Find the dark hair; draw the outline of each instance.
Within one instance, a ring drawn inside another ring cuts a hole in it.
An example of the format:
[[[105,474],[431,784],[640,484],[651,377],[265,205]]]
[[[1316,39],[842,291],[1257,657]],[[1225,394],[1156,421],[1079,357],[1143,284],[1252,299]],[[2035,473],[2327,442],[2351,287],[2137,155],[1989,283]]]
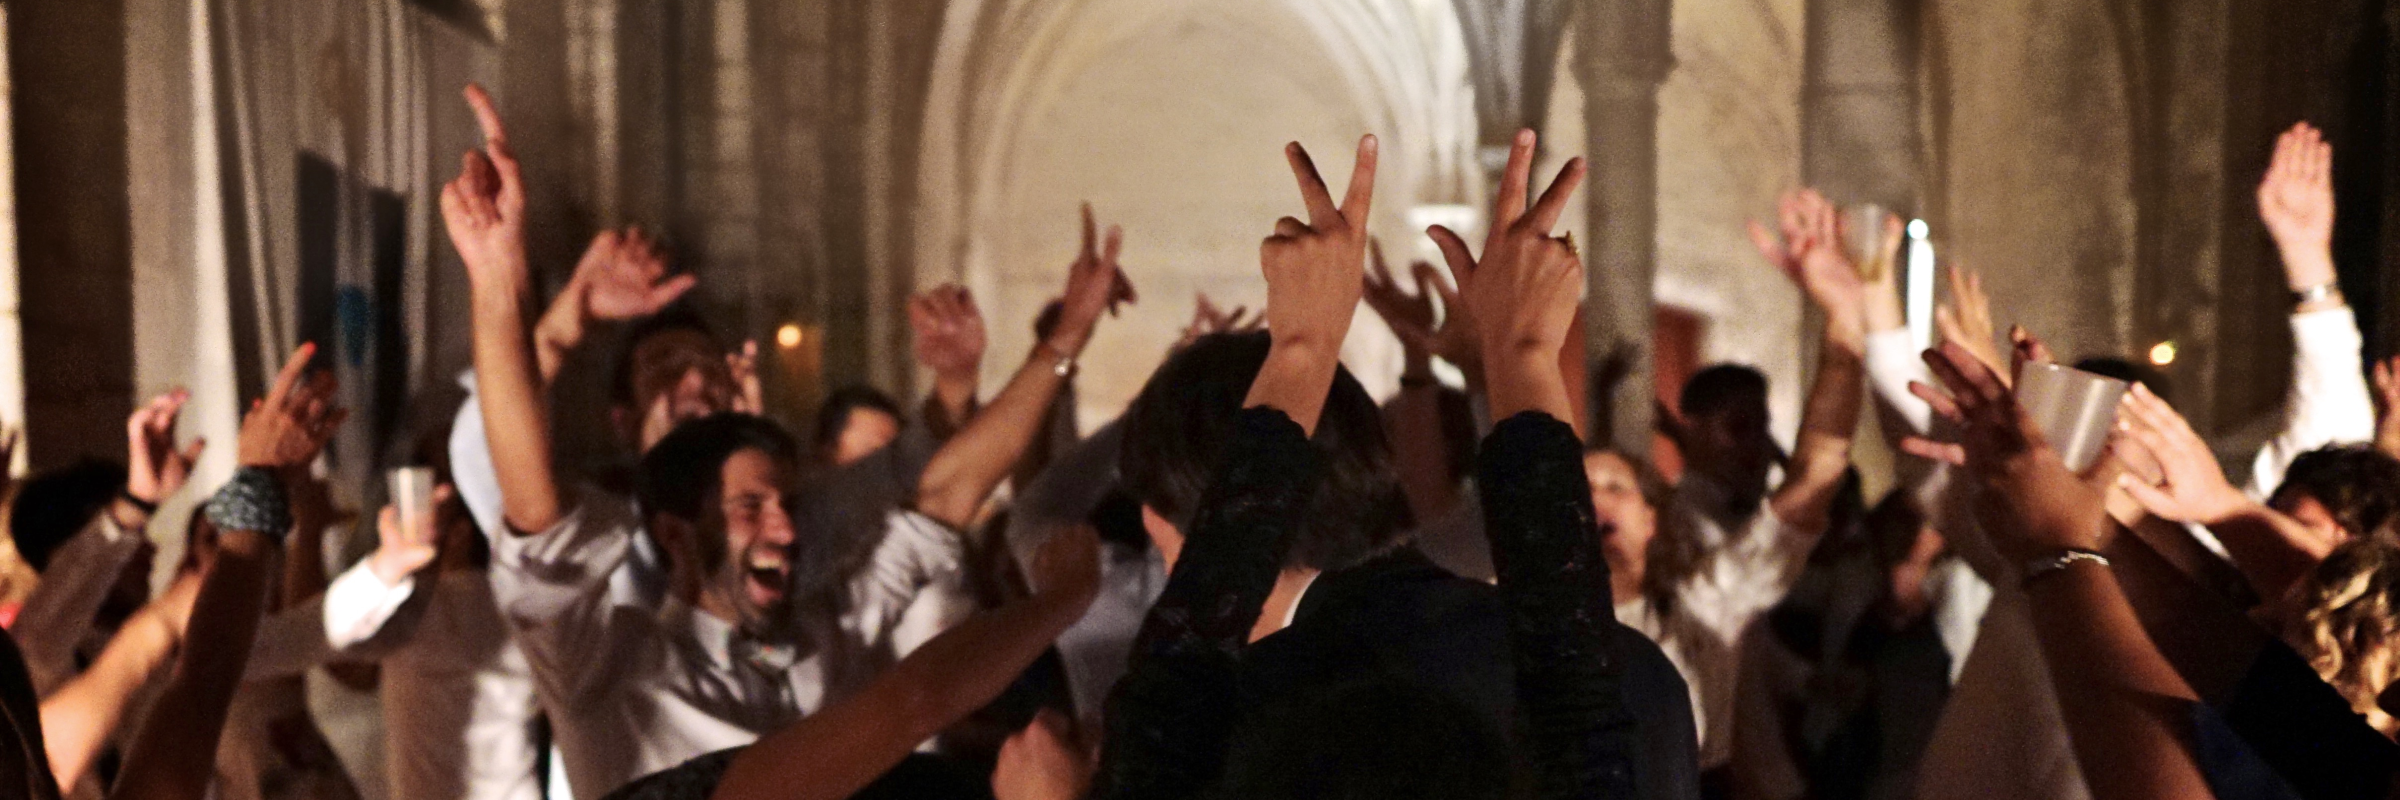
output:
[[[2140,384],[2162,397],[2172,396],[2171,388],[2164,373],[2151,367],[2127,359],[2111,356],[2094,356],[2081,359],[2070,365],[2075,369],[2132,383]]]
[[[679,425],[645,454],[640,463],[639,498],[647,512],[664,514],[695,523],[712,519],[718,505],[723,464],[739,451],[756,449],[785,465],[797,465],[800,450],[792,435],[775,422],[762,417],[736,413],[719,413]]]
[[[869,386],[855,385],[838,389],[829,394],[820,406],[815,417],[812,444],[819,452],[832,448],[847,427],[851,414],[856,410],[867,409],[885,413],[897,420],[905,418],[898,401],[881,391]]]
[[[38,473],[24,481],[14,497],[9,523],[10,533],[22,558],[37,571],[45,570],[53,553],[90,523],[123,490],[128,475],[122,463],[98,459],[85,459],[63,467]]]
[[[1124,416],[1119,472],[1127,494],[1182,527],[1187,525],[1208,485],[1216,476],[1249,387],[1267,357],[1271,339],[1261,332],[1205,336],[1170,357],[1149,380]],[[1331,571],[1354,565],[1396,546],[1412,522],[1377,406],[1347,369],[1338,369],[1312,441],[1325,459],[1321,480],[1294,535],[1287,564]]]
[[[2365,445],[2331,445],[2300,454],[2285,471],[2283,482],[2273,491],[2268,504],[2285,512],[2303,496],[2312,498],[2324,506],[2343,529],[2356,537],[2389,536],[2387,529],[2400,513],[2400,461]]]
[[[1750,366],[1737,364],[1716,364],[1700,370],[1687,380],[1678,397],[1678,412],[1686,417],[1715,413],[1730,407],[1735,401],[1754,397],[1763,402],[1768,393],[1768,379],[1762,372]]]
[[[1324,693],[1308,693],[1265,709],[1239,730],[1228,748],[1222,784],[1210,797],[1249,800],[1357,800],[1392,798],[1498,799],[1513,796],[1513,771],[1506,740],[1465,705],[1423,687],[1388,679],[1343,686]]]
[[[625,331],[611,365],[612,374],[610,388],[612,399],[617,405],[630,407],[638,402],[634,358],[642,343],[657,335],[679,331],[696,332],[722,349],[722,342],[713,328],[690,306],[679,303],[634,323]]]

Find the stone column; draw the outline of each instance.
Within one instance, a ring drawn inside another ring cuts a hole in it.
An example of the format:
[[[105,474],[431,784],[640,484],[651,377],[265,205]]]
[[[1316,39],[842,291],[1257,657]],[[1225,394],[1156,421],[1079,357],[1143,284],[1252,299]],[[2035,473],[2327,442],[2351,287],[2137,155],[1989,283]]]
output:
[[[1592,428],[1594,438],[1605,436],[1626,452],[1646,453],[1651,437],[1653,290],[1657,227],[1657,173],[1658,92],[1673,64],[1670,44],[1671,2],[1667,0],[1599,0],[1579,6],[1575,18],[1577,40],[1575,69],[1585,95],[1589,175],[1586,181],[1591,239],[1582,249],[1590,281],[1586,336],[1589,353],[1598,356],[1630,347],[1630,372],[1608,398],[1593,397],[1593,413],[1606,416]]]
[[[7,45],[11,90],[22,337],[26,360],[26,444],[34,468],[58,466],[84,456],[123,457],[123,421],[133,392],[132,263],[128,170],[126,6],[124,0],[47,0],[8,4]]]

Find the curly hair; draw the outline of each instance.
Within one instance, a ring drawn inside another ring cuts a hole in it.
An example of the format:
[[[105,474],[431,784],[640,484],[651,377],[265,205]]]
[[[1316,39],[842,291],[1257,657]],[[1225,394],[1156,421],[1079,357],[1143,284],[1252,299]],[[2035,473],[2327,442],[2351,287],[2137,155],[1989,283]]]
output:
[[[2384,537],[2364,537],[2339,545],[2311,574],[2300,588],[2305,610],[2290,640],[2318,673],[2381,730],[2392,731],[2396,722],[2378,707],[2378,695],[2400,675],[2400,547]]]

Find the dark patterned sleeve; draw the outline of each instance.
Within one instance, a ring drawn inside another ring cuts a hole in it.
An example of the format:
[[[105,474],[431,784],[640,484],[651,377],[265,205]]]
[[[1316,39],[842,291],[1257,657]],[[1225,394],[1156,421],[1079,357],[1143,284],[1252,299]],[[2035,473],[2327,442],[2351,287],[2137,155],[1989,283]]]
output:
[[[1577,437],[1568,425],[1539,412],[1526,412],[1499,423],[1486,439],[1478,458],[1477,475],[1499,588],[1508,618],[1523,734],[1542,800],[1633,797],[1635,790],[1633,768],[1640,746],[1637,723],[1620,698],[1624,667],[1608,647],[1615,624],[1610,578]]]
[[[1299,522],[1322,465],[1301,428],[1279,410],[1253,409],[1242,412],[1223,465],[1201,500],[1166,588],[1147,616],[1136,639],[1127,676],[1115,687],[1105,713],[1105,743],[1092,797],[1101,800],[1159,800],[1199,795],[1217,779],[1236,716],[1236,668],[1243,648],[1280,571],[1291,529]]]

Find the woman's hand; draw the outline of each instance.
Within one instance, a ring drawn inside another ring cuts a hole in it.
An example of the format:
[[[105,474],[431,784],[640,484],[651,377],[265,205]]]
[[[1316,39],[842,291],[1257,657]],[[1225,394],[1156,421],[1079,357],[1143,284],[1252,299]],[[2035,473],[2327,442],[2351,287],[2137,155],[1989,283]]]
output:
[[[308,362],[315,353],[315,344],[302,344],[287,361],[268,395],[257,402],[243,421],[238,442],[238,462],[240,466],[279,469],[303,466],[314,459],[349,413],[333,404],[333,395],[339,386],[331,372],[307,373]]]
[[[1947,342],[1925,353],[1924,359],[1943,389],[1912,383],[1912,392],[1929,403],[1935,413],[1956,424],[1962,436],[1958,446],[1967,474],[1979,487],[1977,517],[1996,546],[2013,558],[2025,560],[2069,549],[2098,550],[2104,546],[2108,527],[2100,490],[2070,471],[2000,377],[1960,344]]]
[[[1541,411],[1563,421],[1575,418],[1558,361],[1581,301],[1585,273],[1578,254],[1569,240],[1551,235],[1569,199],[1585,175],[1585,161],[1572,158],[1531,209],[1525,205],[1537,135],[1527,129],[1518,133],[1492,209],[1491,227],[1480,259],[1470,253],[1461,236],[1441,225],[1428,229],[1458,280],[1461,304],[1481,327],[1482,360],[1494,419],[1504,419],[1527,410]]]

